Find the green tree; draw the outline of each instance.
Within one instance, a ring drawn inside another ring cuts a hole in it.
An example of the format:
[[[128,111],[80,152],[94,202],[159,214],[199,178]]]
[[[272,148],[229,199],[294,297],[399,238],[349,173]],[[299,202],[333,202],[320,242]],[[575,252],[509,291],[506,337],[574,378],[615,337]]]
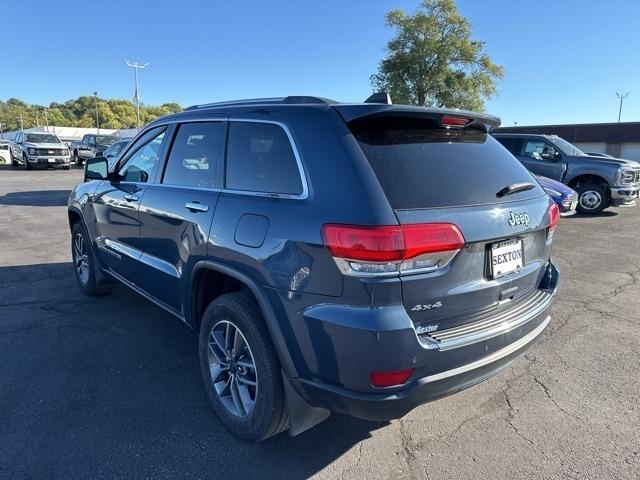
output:
[[[374,90],[388,92],[395,103],[480,110],[484,109],[484,100],[492,97],[496,91],[496,84],[504,75],[503,67],[494,63],[485,52],[484,43],[471,39],[471,26],[468,20],[458,13],[454,0],[423,0],[417,11],[412,16],[399,9],[389,11],[386,16],[386,25],[396,30],[395,36],[387,43],[388,55],[379,63],[378,72],[370,78]]]
[[[31,128],[36,126],[36,112],[41,126],[45,125],[44,111],[46,107],[50,126],[96,127],[96,98],[92,96],[82,96],[62,103],[53,102],[47,107],[42,105],[30,104],[15,98],[10,98],[5,102],[0,101],[0,123],[3,131],[11,131],[20,129],[20,117],[22,117],[24,128]],[[134,104],[128,100],[114,99],[107,100],[98,98],[98,113],[101,128],[110,129],[116,129],[131,128],[136,126],[136,109]],[[177,103],[166,103],[159,106],[141,105],[141,120],[143,124],[162,116],[183,110]]]

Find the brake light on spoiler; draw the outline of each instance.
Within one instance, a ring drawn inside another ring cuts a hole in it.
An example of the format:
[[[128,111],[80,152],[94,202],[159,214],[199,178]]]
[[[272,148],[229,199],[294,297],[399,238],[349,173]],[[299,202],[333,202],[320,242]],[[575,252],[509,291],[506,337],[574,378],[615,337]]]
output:
[[[424,272],[436,270],[445,266],[452,260],[465,243],[464,237],[456,225],[448,223],[428,223],[390,226],[365,226],[334,224],[324,225],[322,231],[324,243],[342,272],[349,275],[364,276],[378,276]]]

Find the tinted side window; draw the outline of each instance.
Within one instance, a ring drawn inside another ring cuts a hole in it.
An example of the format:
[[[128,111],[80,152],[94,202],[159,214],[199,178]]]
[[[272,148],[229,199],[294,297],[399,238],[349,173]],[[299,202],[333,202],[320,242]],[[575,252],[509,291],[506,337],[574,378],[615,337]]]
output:
[[[507,137],[501,138],[496,138],[509,152],[516,156],[520,155],[521,143],[522,139]]]
[[[119,166],[118,173],[123,181],[138,182],[145,183],[153,179],[158,168],[160,151],[166,128],[164,127],[158,127],[150,130],[140,137],[129,151],[126,159]]]
[[[288,194],[302,194],[303,190],[301,177],[291,143],[283,128],[275,124],[251,122],[231,122],[229,128],[229,135],[227,155],[225,187],[230,189],[260,192]]]
[[[163,183],[168,184],[199,187],[215,187],[217,167],[222,160],[224,154],[225,124],[221,122],[208,122],[206,123],[187,123],[181,124],[172,146],[163,178]]]

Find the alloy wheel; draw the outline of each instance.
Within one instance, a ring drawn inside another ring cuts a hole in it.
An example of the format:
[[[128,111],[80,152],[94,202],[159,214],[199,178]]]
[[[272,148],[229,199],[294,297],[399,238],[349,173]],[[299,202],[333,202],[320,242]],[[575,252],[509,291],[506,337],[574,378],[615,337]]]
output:
[[[221,320],[214,325],[209,334],[208,354],[209,368],[214,390],[224,407],[233,415],[239,417],[246,417],[251,413],[255,405],[258,389],[257,371],[253,355],[245,337],[238,327],[228,320]]]
[[[87,285],[89,278],[90,271],[89,270],[89,262],[86,245],[82,234],[77,233],[74,238],[73,247],[74,267],[76,271],[78,278],[82,285]]]

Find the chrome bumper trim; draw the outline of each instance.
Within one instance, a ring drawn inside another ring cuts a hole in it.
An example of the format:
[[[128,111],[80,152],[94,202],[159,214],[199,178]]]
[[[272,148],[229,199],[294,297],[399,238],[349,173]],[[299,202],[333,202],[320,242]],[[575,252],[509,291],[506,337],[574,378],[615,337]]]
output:
[[[520,326],[537,317],[549,307],[555,294],[539,291],[513,308],[503,313],[496,314],[482,320],[443,330],[421,335],[436,345],[439,351],[444,351],[465,346],[495,337]]]
[[[551,320],[551,316],[547,316],[541,324],[525,336],[513,343],[495,352],[488,356],[468,364],[449,370],[421,378],[421,383],[431,383],[468,372],[475,369],[482,367],[497,361],[515,352],[535,340],[545,329]]]

